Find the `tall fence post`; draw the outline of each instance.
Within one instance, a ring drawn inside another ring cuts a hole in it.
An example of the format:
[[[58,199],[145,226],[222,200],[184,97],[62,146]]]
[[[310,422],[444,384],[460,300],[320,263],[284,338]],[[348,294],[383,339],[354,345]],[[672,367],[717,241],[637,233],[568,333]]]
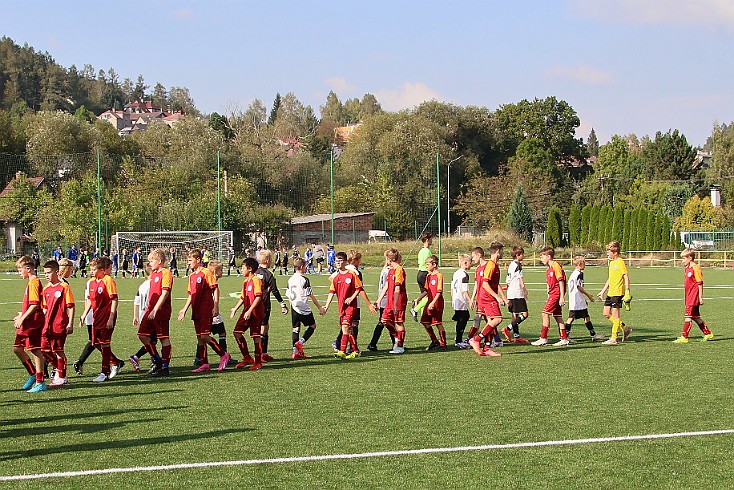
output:
[[[440,155],[438,152],[436,155],[436,199],[437,213],[437,217],[438,245],[438,262],[439,268],[442,264],[442,249],[441,226],[441,213],[440,209],[441,205],[440,194]]]
[[[97,158],[97,243],[96,247],[101,251],[103,248],[101,241],[102,239],[102,230],[101,217],[102,213],[101,206],[101,159],[100,150],[97,150],[96,154]]]
[[[331,244],[335,246],[334,229],[334,167],[334,154],[333,149],[330,153],[330,191],[331,213]]]

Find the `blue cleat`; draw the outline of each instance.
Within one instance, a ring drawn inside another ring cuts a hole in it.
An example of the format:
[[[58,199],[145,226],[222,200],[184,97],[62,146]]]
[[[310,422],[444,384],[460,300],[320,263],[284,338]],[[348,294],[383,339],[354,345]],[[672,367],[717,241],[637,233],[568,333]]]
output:
[[[23,390],[27,390],[31,388],[34,384],[36,379],[35,374],[33,375],[29,375],[29,376],[26,381],[22,386],[21,389]]]
[[[39,383],[35,383],[32,388],[31,388],[26,392],[31,393],[35,393],[47,391],[47,385],[45,381]]]

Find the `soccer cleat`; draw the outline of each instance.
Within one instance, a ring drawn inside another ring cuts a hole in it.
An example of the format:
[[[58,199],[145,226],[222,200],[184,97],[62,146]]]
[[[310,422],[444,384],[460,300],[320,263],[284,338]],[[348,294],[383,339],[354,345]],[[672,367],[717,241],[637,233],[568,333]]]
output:
[[[57,377],[51,382],[50,386],[55,387],[62,386],[68,384],[68,380],[66,377],[62,378],[61,377]]]
[[[267,353],[263,353],[262,356],[262,362],[270,362],[274,360],[274,359],[271,355]]]
[[[304,354],[299,354],[298,352],[294,352],[292,356],[292,359],[296,360],[301,359],[305,359],[309,357]]]
[[[162,366],[152,361],[150,369],[147,372],[147,374],[152,376],[153,375],[159,370],[163,367]]]
[[[332,345],[334,352],[339,352],[340,349],[336,340],[332,342]]]
[[[459,342],[455,343],[455,346],[460,349],[469,349],[470,347],[470,346],[467,341],[461,341],[463,342]]]
[[[511,331],[509,327],[505,327],[502,331],[503,335],[504,335],[507,342],[512,342],[512,340]]]
[[[29,375],[25,383],[22,385],[21,390],[27,391],[29,389],[34,385],[36,378],[34,373],[33,375]]]
[[[490,345],[491,348],[500,348],[504,346],[504,344],[502,340],[496,341],[493,340]]]
[[[210,366],[207,362],[206,364],[203,364],[197,368],[191,371],[193,373],[202,373],[210,371]]]
[[[140,372],[140,367],[139,358],[135,355],[129,356],[129,360],[133,368],[136,372]]]
[[[367,349],[370,351],[377,352],[378,350],[377,346],[371,344],[367,346]]]
[[[689,343],[689,339],[687,337],[681,336],[672,342],[675,343]]]
[[[611,338],[607,340],[602,342],[602,345],[618,345],[619,341],[615,338]]]
[[[445,345],[439,345],[439,348],[438,346],[437,351],[442,352],[446,352],[447,350],[447,345],[443,344]]]
[[[26,391],[29,393],[34,393],[47,391],[47,385],[45,381],[39,383],[35,383],[31,388]]]
[[[241,369],[249,365],[251,365],[255,364],[255,361],[253,357],[248,355],[240,362],[234,367],[237,369]]]
[[[120,360],[119,359],[118,364],[111,364],[110,369],[110,373],[109,378],[112,379],[117,376],[124,366],[124,361]]]
[[[77,375],[83,375],[83,364],[78,361],[80,360],[77,360],[72,363],[73,367]]]
[[[303,355],[304,355],[303,344],[299,339],[294,345],[295,348],[298,354]]]
[[[606,334],[602,333],[597,333],[591,336],[591,338],[592,342],[601,341],[605,339],[606,339]]]
[[[393,349],[388,352],[391,354],[402,354],[405,352],[405,348],[400,346],[398,346],[396,345]]]
[[[350,354],[346,356],[346,359],[353,360],[351,359],[355,359],[361,357],[361,355],[360,351],[355,351]]]
[[[474,339],[470,339],[468,343],[470,345],[477,355],[481,356],[482,354],[482,348],[480,345],[479,341],[478,341]]]
[[[708,333],[710,334],[705,334],[702,339],[702,342],[704,342],[712,340],[714,338],[714,334],[712,333]]]
[[[415,309],[411,308],[410,311],[411,315],[416,323],[418,320],[418,313]]]
[[[529,341],[519,336],[513,338],[512,342],[516,344],[524,344],[529,343]]]
[[[500,357],[501,355],[500,353],[495,351],[490,347],[485,345],[485,346],[481,354],[482,356],[495,357]]]
[[[531,345],[536,346],[544,346],[548,344],[548,343],[547,339],[541,337],[538,340],[531,342]]]
[[[92,382],[103,382],[108,380],[108,376],[104,373],[100,373],[97,377],[92,380]]]
[[[236,366],[239,362],[237,359],[233,358],[230,357],[230,358],[227,364],[229,366]]]
[[[248,370],[253,371],[255,371],[260,369],[264,366],[263,365],[262,363],[256,363],[254,364],[248,368]]]
[[[424,350],[428,351],[431,351],[437,349],[440,345],[440,343],[436,341],[437,342],[431,342],[429,346]]]
[[[228,364],[228,361],[229,363],[231,357],[229,353],[225,352],[223,356],[220,359],[220,361],[217,370],[220,372],[224,370]]]
[[[553,344],[553,346],[557,346],[558,347],[562,346],[566,346],[570,345],[570,341],[567,339],[560,339],[559,341]]]
[[[343,351],[339,351],[334,354],[334,357],[341,360],[345,360],[347,358],[347,354]]]
[[[627,327],[624,329],[622,341],[623,342],[627,341],[632,331],[632,329],[631,327]]]
[[[166,377],[170,375],[168,367],[161,367],[161,368],[157,370],[150,375],[153,377]]]

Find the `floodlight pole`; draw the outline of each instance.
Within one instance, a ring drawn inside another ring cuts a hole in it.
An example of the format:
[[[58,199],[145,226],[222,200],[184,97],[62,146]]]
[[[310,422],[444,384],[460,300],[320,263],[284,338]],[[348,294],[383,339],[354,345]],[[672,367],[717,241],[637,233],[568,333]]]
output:
[[[330,153],[330,192],[331,214],[331,244],[335,246],[334,231],[334,169],[334,154],[333,149]]]
[[[220,151],[217,151],[217,211],[218,227],[218,231],[222,231],[221,206],[221,164]]]
[[[441,227],[440,194],[440,153],[436,153],[436,178],[437,212],[438,234],[438,265],[441,266],[442,264],[442,248]]]
[[[97,150],[97,199],[98,223],[97,238],[97,247],[101,252],[103,249],[101,242],[101,213],[102,215],[101,208],[101,163],[100,150]]]

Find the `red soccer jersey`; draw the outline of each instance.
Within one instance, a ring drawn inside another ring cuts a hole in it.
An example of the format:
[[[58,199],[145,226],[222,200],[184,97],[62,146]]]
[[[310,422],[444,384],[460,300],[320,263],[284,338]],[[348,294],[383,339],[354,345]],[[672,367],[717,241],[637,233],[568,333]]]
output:
[[[698,286],[703,284],[703,274],[699,264],[692,263],[685,268],[685,302],[686,306],[696,306],[700,305],[700,300]]]
[[[93,329],[101,329],[106,328],[111,312],[111,305],[113,300],[117,299],[118,295],[115,281],[110,276],[106,275],[99,279],[93,279],[89,281],[89,285],[88,296],[91,303],[93,314]]]
[[[189,276],[188,293],[191,297],[192,319],[196,320],[208,316],[212,316],[214,304],[213,292],[217,289],[217,283],[216,278],[212,272],[207,268],[201,268],[198,272],[194,273]]]
[[[390,268],[388,271],[388,277],[387,282],[388,286],[387,299],[387,303],[385,309],[389,310],[393,310],[395,303],[394,291],[396,286],[400,286],[400,291],[398,299],[398,311],[405,311],[407,304],[407,294],[405,286],[405,272],[403,266],[398,265],[394,268]]]
[[[243,283],[243,288],[241,294],[241,298],[243,301],[243,311],[247,311],[254,302],[257,297],[262,297],[263,294],[262,289],[262,282],[259,277],[254,275]],[[253,315],[259,318],[262,318],[264,313],[264,305],[262,299],[253,311]]]
[[[171,271],[168,269],[160,269],[160,270],[152,272],[150,276],[150,287],[148,299],[148,307],[145,316],[147,316],[157,304],[164,290],[171,291],[173,282],[173,277]],[[168,315],[170,318],[171,310],[171,294],[169,294],[164,303],[160,306],[158,315]]]
[[[34,313],[25,320],[21,328],[21,332],[27,332],[43,328],[44,322],[44,316],[41,308],[42,294],[42,285],[40,279],[37,277],[33,277],[28,282],[24,294],[21,311],[24,315],[31,305],[37,305],[38,307]]]
[[[344,304],[345,299],[351,296],[355,293],[363,289],[362,284],[356,272],[352,270],[345,269],[344,271],[338,271],[331,276],[330,290],[329,293],[334,293],[337,297],[340,313],[344,313],[345,311],[356,312],[357,304],[356,298],[350,305]]]
[[[69,323],[69,318],[68,309],[74,306],[74,297],[70,285],[62,282],[54,285],[49,283],[43,290],[42,303],[43,309],[46,310],[44,329],[44,334],[51,333],[58,335],[64,334]]]
[[[563,268],[559,262],[554,260],[549,263],[546,274],[546,278],[548,289],[548,293],[549,297],[560,298],[560,283],[566,281],[565,272]]]
[[[428,294],[427,295],[429,305],[439,294],[443,292],[443,274],[437,271],[434,273],[429,273],[425,282],[424,287]],[[436,307],[443,310],[444,301],[442,293],[436,303]]]
[[[478,284],[478,296],[477,303],[481,305],[497,301],[495,297],[493,296],[482,287],[484,282],[487,282],[489,286],[493,291],[498,292],[500,277],[500,272],[499,268],[495,262],[489,260],[482,269],[481,283]]]

